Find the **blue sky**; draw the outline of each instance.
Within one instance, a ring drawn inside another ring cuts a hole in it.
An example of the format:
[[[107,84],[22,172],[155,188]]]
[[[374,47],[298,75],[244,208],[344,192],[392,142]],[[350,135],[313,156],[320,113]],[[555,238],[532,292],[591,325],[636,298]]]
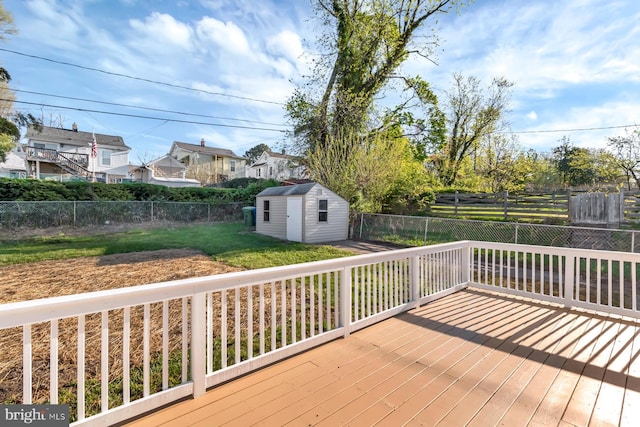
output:
[[[16,108],[43,118],[46,124],[62,124],[68,129],[75,120],[81,130],[122,136],[133,150],[129,159],[134,163],[150,160],[167,153],[173,141],[197,143],[204,137],[208,145],[231,149],[239,155],[260,142],[277,149],[287,127],[282,105],[308,69],[315,49],[308,49],[305,40],[313,40],[320,27],[308,0],[193,0],[189,1],[121,0],[4,0],[4,6],[13,16],[19,32],[0,45],[0,63],[11,73],[18,102]],[[475,76],[488,85],[493,76],[503,76],[515,83],[508,121],[524,147],[548,152],[565,135],[577,146],[604,147],[608,136],[625,135],[624,125],[640,125],[640,2],[636,0],[478,0],[457,15],[440,16],[437,31],[441,43],[433,62],[416,57],[403,64],[403,72],[425,78],[441,96],[450,86],[453,71]],[[111,104],[155,108],[153,111]],[[180,87],[158,84],[146,80],[164,82]],[[202,123],[172,122],[165,119]]]

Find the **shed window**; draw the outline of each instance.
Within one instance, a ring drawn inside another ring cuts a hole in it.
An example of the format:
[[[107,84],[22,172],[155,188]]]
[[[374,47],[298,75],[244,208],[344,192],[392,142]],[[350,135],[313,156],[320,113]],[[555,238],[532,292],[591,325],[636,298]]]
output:
[[[235,172],[236,170],[236,164],[235,160],[231,160],[230,163],[230,170],[231,172]]]
[[[270,204],[269,200],[264,200],[263,203],[263,221],[265,222],[269,222],[270,220]]]
[[[327,222],[328,220],[328,200],[324,199],[320,199],[322,200],[319,200],[318,209],[318,221],[321,222]]]

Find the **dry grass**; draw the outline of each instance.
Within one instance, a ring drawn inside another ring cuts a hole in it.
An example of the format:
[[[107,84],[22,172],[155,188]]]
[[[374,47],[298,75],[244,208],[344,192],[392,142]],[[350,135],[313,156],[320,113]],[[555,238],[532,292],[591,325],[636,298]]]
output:
[[[229,272],[239,270],[211,260],[199,251],[180,249],[110,255],[97,257],[14,265],[0,268],[2,283],[0,290],[0,303],[4,303],[140,285],[157,282]],[[0,331],[0,402],[21,401],[22,387],[22,328],[14,328]],[[33,364],[34,402],[45,402],[48,398],[48,388],[50,341],[49,323],[33,325]],[[59,324],[59,381],[60,385],[73,384],[76,378],[77,358],[77,319],[63,319]],[[109,378],[111,382],[122,376],[123,310],[115,310],[109,313]],[[96,314],[86,316],[86,378],[100,378],[100,337],[101,315]],[[131,311],[131,366],[141,365],[143,354],[142,347],[143,307],[133,307]],[[182,302],[173,300],[169,304],[170,351],[181,347]],[[151,352],[160,351],[162,340],[162,303],[151,304]]]

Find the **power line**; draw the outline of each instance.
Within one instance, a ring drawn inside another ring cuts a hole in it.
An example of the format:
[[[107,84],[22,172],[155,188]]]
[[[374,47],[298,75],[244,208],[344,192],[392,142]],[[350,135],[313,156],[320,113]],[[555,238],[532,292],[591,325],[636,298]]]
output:
[[[25,93],[63,99],[101,104],[121,107],[134,108],[152,111],[198,117],[218,119],[251,123],[276,126],[280,126],[283,124],[255,121],[251,120],[217,116],[206,115],[169,110],[159,109],[150,107],[146,107],[124,104],[81,98],[50,94],[38,92],[16,89],[11,89],[15,92]]]
[[[216,123],[174,119],[167,118],[146,116],[133,114],[119,113],[97,110],[87,109],[75,107],[68,107],[49,104],[10,100],[15,103],[44,107],[57,108],[77,111],[111,115],[118,116],[144,119],[165,121],[169,122],[180,123],[205,125],[219,127],[242,129],[254,130],[285,133],[286,129],[281,129],[265,128],[224,124]],[[0,101],[11,101],[9,100],[0,98]]]
[[[55,60],[35,55],[32,55],[4,48],[0,48],[0,51],[3,51],[26,57],[77,68],[125,78],[161,85],[169,87],[182,89],[212,95],[221,96],[248,101],[279,105],[285,105],[284,103],[248,97],[233,95],[193,88],[185,86],[138,77],[125,74],[112,72],[96,68],[84,66],[68,62]]]
[[[610,129],[621,129],[631,127],[637,127],[640,125],[634,124],[628,124],[626,125],[607,126],[601,127],[582,128],[564,129],[541,130],[519,131],[497,131],[491,133],[506,134],[524,134],[547,133],[572,132],[585,131],[609,130]]]

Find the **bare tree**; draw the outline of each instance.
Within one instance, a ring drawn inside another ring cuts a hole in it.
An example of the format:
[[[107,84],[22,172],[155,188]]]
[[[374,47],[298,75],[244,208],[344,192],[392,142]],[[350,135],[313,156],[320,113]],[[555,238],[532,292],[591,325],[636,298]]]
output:
[[[461,74],[453,73],[453,85],[446,98],[443,109],[445,110],[448,134],[444,144],[438,147],[433,147],[434,154],[432,158],[438,172],[439,177],[443,185],[450,186],[455,182],[464,159],[473,153],[484,137],[499,129],[510,99],[510,89],[513,84],[504,78],[494,78],[490,86],[485,90],[480,87],[480,80],[474,76],[465,77]]]

